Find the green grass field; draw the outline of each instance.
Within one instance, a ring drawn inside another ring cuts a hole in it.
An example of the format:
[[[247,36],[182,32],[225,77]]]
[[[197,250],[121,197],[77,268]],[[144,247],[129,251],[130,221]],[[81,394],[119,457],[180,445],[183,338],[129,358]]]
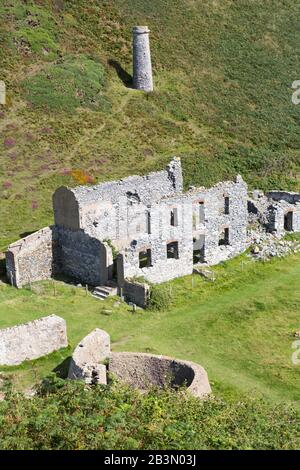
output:
[[[26,387],[55,369],[69,356],[77,343],[95,327],[103,328],[111,335],[112,349],[116,351],[141,351],[193,360],[206,367],[215,394],[227,397],[238,397],[246,394],[264,396],[271,400],[285,402],[290,401],[299,404],[300,368],[291,363],[293,333],[299,329],[300,297],[299,285],[300,267],[300,254],[264,263],[251,261],[245,255],[215,268],[216,282],[208,281],[195,274],[192,287],[192,275],[168,283],[174,297],[174,306],[167,311],[160,312],[138,311],[135,315],[127,304],[114,306],[115,298],[102,302],[86,295],[84,290],[60,283],[56,284],[57,294],[55,298],[52,283],[33,284],[33,291],[16,289],[9,286],[2,286],[0,290],[0,327],[5,327],[54,313],[63,317],[67,322],[70,347],[45,358],[13,368],[2,368],[12,375],[17,387]],[[112,310],[108,316],[104,310]]]

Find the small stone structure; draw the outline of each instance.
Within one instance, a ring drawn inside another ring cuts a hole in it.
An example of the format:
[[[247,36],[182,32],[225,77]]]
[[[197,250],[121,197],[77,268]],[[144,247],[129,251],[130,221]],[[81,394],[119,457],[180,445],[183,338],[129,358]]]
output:
[[[195,396],[200,398],[204,398],[210,394],[211,390],[206,371],[199,365],[192,362],[180,360],[164,356],[160,356],[143,353],[133,353],[129,352],[113,353],[110,352],[110,336],[104,331],[99,329],[95,329],[78,344],[72,356],[68,376],[69,379],[79,379],[83,380],[88,384],[107,384],[107,371],[121,381],[130,385],[142,391],[146,391],[152,386],[177,388],[182,386],[186,386],[188,391]],[[107,362],[107,370],[104,363]]]
[[[20,364],[27,360],[33,360],[51,353],[67,346],[68,344],[65,320],[55,315],[51,315],[31,322],[0,330],[0,365],[12,366]]]
[[[48,279],[55,275],[58,270],[55,265],[57,241],[57,235],[56,228],[52,226],[42,229],[10,245],[8,252],[6,254],[6,264],[8,279],[11,284],[20,287],[31,282]]]
[[[133,88],[144,91],[148,92],[153,91],[153,87],[152,70],[149,37],[150,29],[146,26],[135,26],[133,29]]]
[[[109,360],[109,372],[116,376],[120,380],[140,390],[144,391],[148,389],[152,386],[177,388],[182,386],[186,386],[188,391],[195,396],[201,398],[205,398],[211,393],[211,389],[206,371],[199,365],[192,362],[180,360],[165,356],[161,356],[142,353],[120,352],[122,353],[111,353]]]
[[[270,231],[276,231],[279,235],[283,235],[286,232],[296,232],[300,231],[300,194],[292,192],[280,191],[272,191],[265,194],[272,202],[271,216],[270,223]]]
[[[83,379],[88,384],[106,384],[106,367],[103,362],[107,359],[110,353],[110,336],[103,330],[96,328],[78,344],[72,356],[68,376],[69,379]]]
[[[149,284],[135,281],[125,280],[123,288],[123,294],[127,302],[133,303],[142,308],[146,308],[147,307],[150,295],[150,289]]]

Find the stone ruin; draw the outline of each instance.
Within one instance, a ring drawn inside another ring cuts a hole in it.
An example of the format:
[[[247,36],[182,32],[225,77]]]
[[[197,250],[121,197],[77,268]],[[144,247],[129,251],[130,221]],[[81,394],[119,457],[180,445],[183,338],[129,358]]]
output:
[[[88,385],[103,384],[107,384],[107,378],[109,375],[142,391],[147,391],[151,386],[164,387],[170,387],[174,389],[185,385],[191,394],[200,398],[206,398],[211,392],[211,390],[206,371],[199,365],[192,362],[179,360],[165,356],[160,356],[143,353],[121,352],[110,352],[110,336],[104,331],[99,329],[95,329],[77,345],[73,353],[68,374],[68,379],[80,379],[85,381]]]
[[[249,242],[252,246],[251,255],[256,259],[266,261],[273,257],[283,257],[289,254],[300,252],[300,241],[296,239],[282,239],[287,232],[300,232],[300,195],[292,192],[276,191],[272,191],[265,194],[261,191],[255,190],[250,194],[248,202],[249,217],[248,236]]]
[[[69,367],[68,378],[73,380],[80,379],[84,379],[87,384],[107,384],[106,371],[106,366],[103,362],[110,356],[110,336],[104,331],[96,328],[78,344],[73,353]]]
[[[124,179],[91,186],[80,186],[74,189],[59,187],[53,195],[53,203],[55,224],[39,231],[10,245],[6,254],[7,276],[10,283],[19,287],[33,281],[47,279],[56,274],[65,274],[85,284],[93,286],[105,285],[109,281],[114,281],[119,286],[124,286],[125,281],[134,277],[142,277],[151,282],[158,283],[191,273],[195,263],[215,264],[244,251],[246,246],[247,224],[247,186],[242,178],[217,184],[211,188],[192,188],[184,193],[180,158],[174,158],[163,171],[151,173],[146,176],[132,176]]]
[[[150,31],[147,26],[135,26],[133,29],[133,88],[138,90],[142,90],[148,92],[153,91],[153,87],[152,70],[150,49],[149,36]]]
[[[256,190],[251,193],[248,204],[250,216],[256,218],[268,233],[276,233],[277,236],[282,236],[287,232],[300,232],[300,194],[292,192],[280,191],[270,191],[265,194],[261,191]]]
[[[106,331],[96,328],[79,343],[73,353],[69,366],[68,379],[73,380],[82,380],[89,385],[107,384],[109,375],[142,391],[146,391],[152,386],[177,388],[185,385],[190,393],[204,399],[211,391],[206,371],[201,366],[197,364],[168,357],[139,353],[112,353],[110,347],[110,336]],[[50,315],[27,323],[0,330],[0,366],[15,366],[27,361],[40,358],[60,349],[68,346],[66,321],[55,315]],[[0,399],[4,399],[1,392]]]
[[[14,366],[20,364],[25,361],[36,359],[68,346],[66,323],[64,319],[55,315],[51,315],[27,323],[4,329],[0,329],[0,366]]]
[[[59,274],[67,276],[80,283],[95,287],[104,286],[103,294],[108,290],[124,294],[133,302],[143,307],[147,297],[146,286],[141,282],[138,286],[135,281],[140,277],[146,282],[159,283],[192,273],[196,266],[210,266],[229,259],[245,251],[253,242],[256,232],[249,232],[249,222],[265,233],[273,233],[279,238],[287,232],[300,232],[300,194],[275,191],[264,194],[257,190],[248,196],[247,185],[240,175],[233,181],[220,182],[210,188],[200,187],[183,191],[183,180],[180,158],[173,158],[164,170],[151,173],[145,176],[132,176],[116,181],[107,182],[91,186],[80,186],[74,189],[62,186],[56,190],[53,196],[53,203],[55,224],[39,231],[10,245],[6,254],[7,279],[13,286],[21,287],[34,281],[48,279]]]

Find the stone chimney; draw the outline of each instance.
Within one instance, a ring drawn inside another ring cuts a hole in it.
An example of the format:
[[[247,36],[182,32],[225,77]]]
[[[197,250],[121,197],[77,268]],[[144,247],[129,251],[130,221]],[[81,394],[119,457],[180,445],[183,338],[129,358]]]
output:
[[[151,62],[150,46],[149,41],[149,35],[150,31],[147,26],[135,26],[133,29],[133,88],[149,92],[153,90],[152,69]]]

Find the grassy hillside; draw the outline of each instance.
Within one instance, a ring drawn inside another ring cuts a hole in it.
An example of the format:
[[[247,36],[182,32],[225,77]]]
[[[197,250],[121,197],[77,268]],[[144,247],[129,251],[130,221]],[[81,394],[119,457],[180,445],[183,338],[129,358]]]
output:
[[[246,394],[265,397],[276,402],[292,402],[299,407],[300,366],[293,365],[291,358],[295,331],[299,330],[299,298],[300,254],[275,260],[268,263],[255,262],[244,256],[237,258],[215,268],[216,279],[214,283],[205,280],[198,275],[194,275],[193,286],[191,275],[168,283],[174,297],[174,303],[171,309],[161,312],[138,311],[135,315],[127,304],[115,305],[115,298],[102,302],[86,295],[84,290],[58,283],[56,287],[57,297],[50,282],[34,284],[32,292],[25,289],[18,290],[9,286],[0,286],[0,328],[13,325],[54,313],[63,317],[67,322],[70,347],[45,358],[13,368],[1,368],[13,375],[17,387],[27,386],[55,369],[63,371],[68,365],[66,360],[77,343],[96,326],[110,333],[113,351],[138,351],[167,355],[197,362],[206,367],[215,395],[238,398]]]
[[[1,79],[5,80],[8,91],[7,106],[0,108],[0,250],[23,234],[52,222],[51,194],[58,185],[100,181],[159,168],[173,155],[182,156],[186,184],[209,184],[241,172],[250,185],[265,188],[299,189],[299,124],[300,108],[291,103],[291,83],[299,78],[300,62],[298,51],[300,36],[298,25],[299,7],[293,0],[236,0],[154,0],[111,1],[57,0],[2,0],[0,6],[0,45]],[[155,87],[154,93],[144,94],[130,89],[131,59],[131,29],[134,24],[146,24],[150,27]]]

